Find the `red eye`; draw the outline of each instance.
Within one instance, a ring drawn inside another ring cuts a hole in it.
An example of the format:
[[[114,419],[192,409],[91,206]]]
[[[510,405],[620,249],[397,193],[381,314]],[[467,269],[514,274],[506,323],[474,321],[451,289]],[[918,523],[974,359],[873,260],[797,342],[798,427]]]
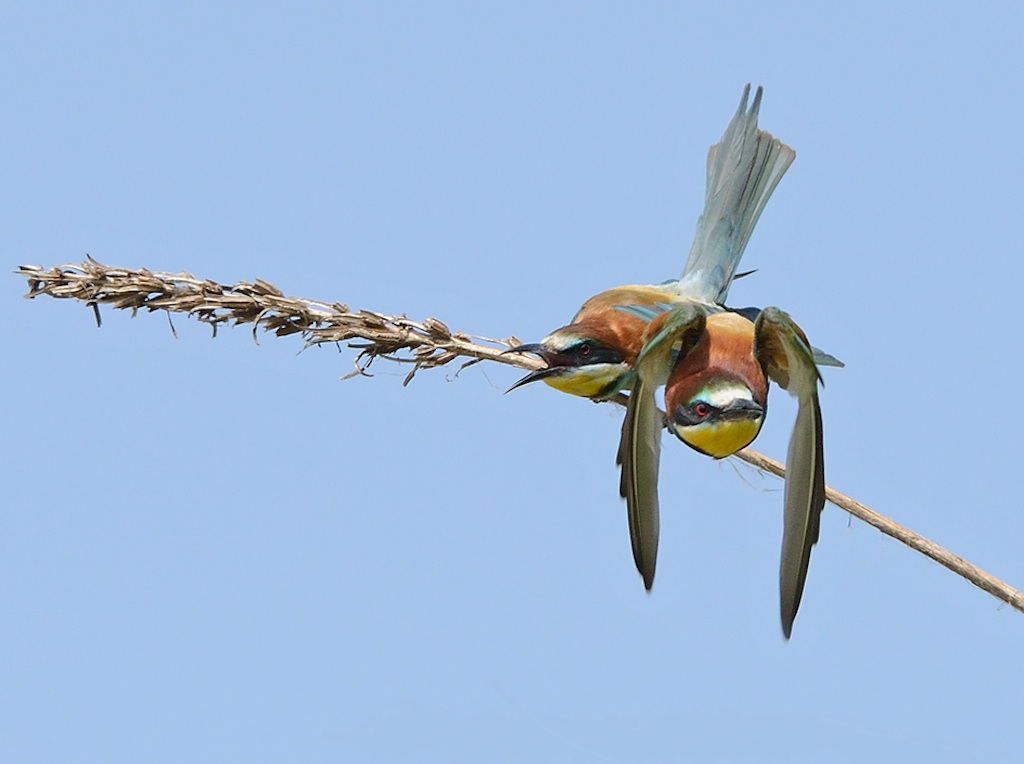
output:
[[[699,402],[694,405],[693,409],[696,416],[703,418],[707,417],[711,413],[711,409],[710,405],[704,402]]]
[[[584,343],[579,346],[578,350],[579,354],[585,357],[590,355],[592,350],[591,346],[587,343]]]

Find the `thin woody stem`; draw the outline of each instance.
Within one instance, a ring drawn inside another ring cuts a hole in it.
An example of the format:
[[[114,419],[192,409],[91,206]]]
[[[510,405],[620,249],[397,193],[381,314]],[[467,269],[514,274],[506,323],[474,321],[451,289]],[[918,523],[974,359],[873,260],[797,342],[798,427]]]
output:
[[[1024,593],[987,573],[936,543],[878,513],[850,497],[826,486],[826,499],[836,506],[898,541],[921,553],[968,580],[973,584],[1024,613]],[[734,455],[745,462],[779,477],[785,478],[785,467],[780,463],[751,449],[745,449]]]

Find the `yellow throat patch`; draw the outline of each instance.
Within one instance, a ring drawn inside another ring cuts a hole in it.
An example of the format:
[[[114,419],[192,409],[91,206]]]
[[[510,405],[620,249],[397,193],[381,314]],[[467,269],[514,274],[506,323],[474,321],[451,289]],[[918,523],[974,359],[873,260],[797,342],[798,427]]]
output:
[[[601,394],[617,381],[623,373],[623,368],[618,365],[595,364],[590,366],[568,371],[564,374],[547,377],[543,379],[546,384],[562,392],[583,397],[593,398]]]
[[[756,420],[746,419],[701,424],[684,427],[674,426],[676,435],[688,445],[703,453],[718,459],[730,456],[751,443],[759,432],[764,417],[760,417]]]

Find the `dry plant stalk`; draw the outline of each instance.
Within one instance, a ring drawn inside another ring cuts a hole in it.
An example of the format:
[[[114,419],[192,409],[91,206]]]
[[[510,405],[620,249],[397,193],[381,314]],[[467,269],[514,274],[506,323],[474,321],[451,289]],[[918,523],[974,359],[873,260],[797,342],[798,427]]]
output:
[[[133,317],[139,309],[186,314],[212,326],[214,337],[220,324],[251,324],[255,340],[259,329],[281,336],[300,333],[308,346],[342,342],[358,351],[352,376],[363,374],[377,357],[412,366],[402,385],[408,384],[418,370],[440,367],[462,358],[460,369],[487,360],[531,371],[544,365],[534,358],[504,352],[521,343],[514,336],[500,341],[453,331],[433,317],[420,321],[363,310],[352,312],[346,305],[285,296],[278,288],[261,280],[226,286],[186,274],[153,273],[147,270],[107,267],[89,257],[85,262],[44,269],[38,266],[22,266],[15,272],[29,281],[28,299],[40,296],[80,300],[92,306],[99,326],[99,305],[131,310]],[[884,533],[941,564],[1016,609],[1024,613],[1024,594],[929,540],[831,488],[825,488],[828,501]],[[739,459],[779,477],[785,477],[783,464],[746,448],[735,455]]]
[[[99,305],[131,310],[133,317],[139,309],[183,313],[211,326],[214,337],[220,324],[251,324],[255,341],[259,329],[281,336],[301,333],[306,346],[345,342],[358,351],[352,376],[363,374],[376,357],[413,366],[402,384],[407,385],[419,369],[444,366],[458,358],[470,358],[462,367],[487,360],[531,370],[544,366],[542,362],[516,354],[502,355],[520,342],[514,337],[498,341],[453,331],[433,317],[421,322],[364,310],[352,312],[347,305],[285,296],[277,287],[259,279],[226,286],[185,273],[173,274],[106,266],[90,258],[80,264],[70,264],[45,270],[37,266],[20,266],[15,273],[28,279],[30,299],[40,295],[83,301],[94,308],[97,324],[101,323]]]

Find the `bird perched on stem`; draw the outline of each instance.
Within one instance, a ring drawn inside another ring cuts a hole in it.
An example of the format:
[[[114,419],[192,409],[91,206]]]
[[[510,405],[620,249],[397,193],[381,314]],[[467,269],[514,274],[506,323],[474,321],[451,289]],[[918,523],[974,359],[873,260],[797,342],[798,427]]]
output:
[[[783,632],[788,639],[802,594],[810,551],[818,536],[818,518],[824,502],[822,427],[816,386],[820,378],[816,363],[842,365],[832,357],[814,349],[790,317],[777,308],[732,310],[724,303],[751,233],[770,196],[795,157],[795,151],[756,126],[763,90],[759,87],[749,107],[749,84],[721,140],[708,150],[705,206],[681,278],[659,285],[629,285],[607,290],[587,300],[570,324],[552,332],[539,343],[519,346],[514,351],[536,353],[548,367],[527,374],[511,390],[539,379],[563,392],[603,401],[622,391],[630,391],[617,460],[621,467],[620,492],[626,501],[634,559],[648,591],[654,582],[659,532],[658,476],[661,430],[665,425],[687,445],[716,459],[730,455],[751,443],[761,429],[767,409],[769,379],[799,398],[799,410],[788,454],[780,586]],[[667,418],[658,408],[655,393],[664,384]]]

